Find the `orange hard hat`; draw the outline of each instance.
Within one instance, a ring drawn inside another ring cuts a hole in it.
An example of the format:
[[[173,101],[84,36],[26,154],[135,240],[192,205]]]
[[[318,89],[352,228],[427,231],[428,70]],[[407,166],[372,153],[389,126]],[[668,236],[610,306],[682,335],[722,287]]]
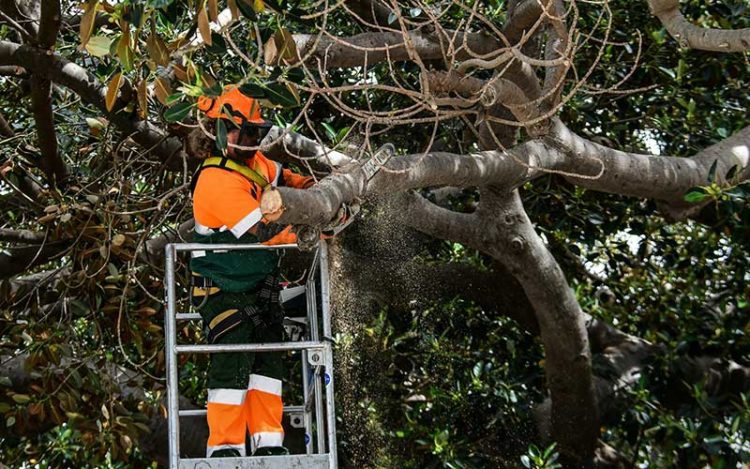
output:
[[[260,112],[260,105],[256,99],[249,97],[244,94],[235,86],[227,86],[219,97],[200,96],[198,99],[198,108],[210,118],[219,118],[231,120],[240,125],[247,123],[254,124],[260,126],[270,126],[271,124],[262,119]]]

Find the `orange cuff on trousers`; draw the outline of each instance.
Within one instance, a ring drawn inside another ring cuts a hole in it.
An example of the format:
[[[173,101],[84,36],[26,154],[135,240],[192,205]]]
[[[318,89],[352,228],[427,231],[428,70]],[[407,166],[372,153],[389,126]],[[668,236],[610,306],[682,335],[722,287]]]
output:
[[[244,402],[245,398],[245,391],[240,389],[210,389],[208,398],[207,411],[207,418],[209,429],[209,437],[207,447],[207,457],[211,457],[213,452],[220,449],[236,449],[242,457],[246,455],[245,442],[246,433],[245,422],[246,418]]]
[[[250,375],[245,403],[247,428],[256,448],[265,447],[283,446],[284,432],[282,424],[283,405],[281,396],[282,384],[281,380],[255,374]]]

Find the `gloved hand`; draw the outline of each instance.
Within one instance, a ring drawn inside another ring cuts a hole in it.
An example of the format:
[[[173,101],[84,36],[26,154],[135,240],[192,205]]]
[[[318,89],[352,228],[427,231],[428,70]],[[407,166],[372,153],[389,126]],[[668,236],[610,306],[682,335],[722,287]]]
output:
[[[348,226],[355,218],[361,209],[359,200],[355,199],[351,204],[343,204],[333,219],[326,225],[322,229],[322,235],[329,237],[335,236]]]
[[[320,239],[330,238],[338,234],[352,222],[360,211],[360,202],[357,200],[349,204],[343,204],[332,221],[331,221],[322,228],[305,225],[296,225],[293,229],[297,237],[297,244],[300,250],[305,251],[310,251],[316,248]]]
[[[301,251],[308,252],[314,250],[318,245],[321,235],[320,228],[307,225],[296,225],[293,229],[297,237],[297,243],[298,247]]]

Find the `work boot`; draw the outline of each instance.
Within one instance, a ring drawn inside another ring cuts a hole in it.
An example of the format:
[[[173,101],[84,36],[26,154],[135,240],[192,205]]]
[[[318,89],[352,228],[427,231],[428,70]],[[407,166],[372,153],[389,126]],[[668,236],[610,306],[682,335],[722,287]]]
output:
[[[215,451],[211,454],[211,458],[237,457],[241,457],[240,451],[234,448],[224,448]]]
[[[274,447],[268,446],[270,447],[261,447],[257,449],[253,454],[253,456],[262,456],[283,455],[289,455],[290,453],[288,449],[284,447],[280,446],[272,446]]]

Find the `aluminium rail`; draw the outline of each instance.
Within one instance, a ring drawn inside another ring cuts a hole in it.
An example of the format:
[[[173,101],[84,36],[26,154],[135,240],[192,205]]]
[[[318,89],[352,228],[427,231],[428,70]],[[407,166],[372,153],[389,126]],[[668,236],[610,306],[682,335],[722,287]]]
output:
[[[328,269],[328,252],[325,242],[321,241],[308,274],[305,286],[307,317],[307,338],[303,341],[274,343],[194,345],[177,345],[177,321],[201,320],[198,313],[178,313],[175,279],[176,258],[180,252],[250,250],[283,250],[298,249],[296,244],[269,246],[258,244],[237,245],[223,244],[172,243],[165,246],[165,283],[166,297],[165,338],[167,379],[169,467],[173,469],[201,469],[318,468],[337,469],[332,349],[330,309],[330,293]],[[294,455],[229,458],[180,458],[180,417],[193,418],[207,415],[205,409],[180,410],[178,386],[178,356],[185,353],[272,352],[279,351],[300,351],[302,370],[303,405],[284,406],[284,413],[293,417],[305,430],[305,454]],[[321,340],[318,320],[315,271],[320,279],[320,295],[322,334]],[[313,423],[316,431],[317,452],[313,447]]]

